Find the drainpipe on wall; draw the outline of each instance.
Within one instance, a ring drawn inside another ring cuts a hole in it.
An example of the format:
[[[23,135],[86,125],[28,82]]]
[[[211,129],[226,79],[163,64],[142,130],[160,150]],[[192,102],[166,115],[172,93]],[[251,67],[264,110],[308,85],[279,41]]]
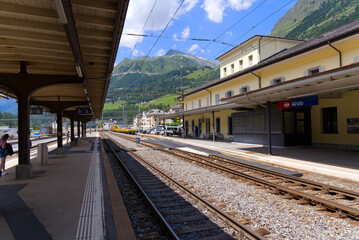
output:
[[[328,41],[328,45],[338,52],[339,54],[339,64],[341,68],[342,65],[342,53],[336,48]]]
[[[260,89],[261,87],[261,77],[260,76],[256,74],[251,71],[250,73],[257,77],[258,77],[258,85]]]
[[[210,104],[212,107],[212,92],[210,92],[210,91],[206,89],[204,90],[210,93]]]
[[[259,45],[258,49],[259,55],[259,63],[261,60],[261,41],[263,37],[262,35],[259,40]]]

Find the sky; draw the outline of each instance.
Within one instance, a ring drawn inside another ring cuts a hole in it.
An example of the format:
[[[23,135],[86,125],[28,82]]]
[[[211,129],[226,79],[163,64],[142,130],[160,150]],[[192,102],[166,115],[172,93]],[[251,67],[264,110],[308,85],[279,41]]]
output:
[[[148,57],[163,56],[168,50],[172,49],[191,54],[196,56],[214,60],[219,56],[255,35],[269,35],[276,22],[299,0],[179,0],[130,0],[123,31],[115,63],[117,64],[125,58]],[[146,35],[147,37],[137,36],[139,35]],[[197,39],[202,39],[207,41],[201,41]]]

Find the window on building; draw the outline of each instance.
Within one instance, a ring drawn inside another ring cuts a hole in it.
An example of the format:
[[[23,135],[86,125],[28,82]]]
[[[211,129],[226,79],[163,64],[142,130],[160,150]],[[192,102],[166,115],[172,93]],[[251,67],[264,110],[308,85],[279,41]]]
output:
[[[227,98],[233,96],[234,94],[233,90],[229,90],[231,91],[227,91],[225,94],[226,99]]]
[[[312,75],[317,73],[325,71],[325,67],[323,66],[320,66],[316,67],[308,69],[304,72],[304,76]]]
[[[231,64],[231,74],[235,73],[234,72],[234,64]]]
[[[270,81],[270,85],[278,84],[279,83],[284,82],[284,77],[277,77],[279,78],[274,78],[274,79]]]
[[[220,117],[216,118],[216,132],[220,133],[221,132],[220,129],[220,118],[218,118]]]
[[[192,109],[194,109],[194,102],[192,100],[191,105],[192,105]]]
[[[242,70],[243,68],[243,60],[240,60],[239,63],[239,70]]]
[[[249,56],[248,57],[248,65],[251,66],[253,65],[253,56],[251,55]]]
[[[215,103],[216,105],[220,104],[220,94],[216,94],[215,97]]]
[[[185,108],[186,112],[188,110],[188,106],[186,102]]]
[[[228,116],[228,135],[233,135],[233,128],[232,117],[230,116]]]
[[[201,108],[201,100],[198,100],[198,108]]]
[[[337,111],[337,107],[329,107],[327,108],[323,108],[322,110],[323,128],[323,133],[327,133],[332,134],[338,133],[338,128]]]
[[[206,98],[207,106],[210,106],[210,101],[209,97]]]
[[[225,68],[223,68],[223,75],[224,77],[227,76],[227,69]]]
[[[240,88],[240,93],[244,93],[249,91],[249,89],[250,89],[248,85]]]

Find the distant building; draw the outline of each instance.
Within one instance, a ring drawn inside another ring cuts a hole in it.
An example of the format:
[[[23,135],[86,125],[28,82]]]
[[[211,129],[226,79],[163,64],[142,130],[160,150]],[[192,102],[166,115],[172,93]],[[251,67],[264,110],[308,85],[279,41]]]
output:
[[[133,125],[136,129],[139,124],[140,124],[142,130],[148,129],[159,126],[159,125],[164,122],[161,122],[160,116],[164,115],[164,113],[162,110],[156,109],[151,109],[151,110],[144,112],[141,114],[137,114],[134,120],[134,125]]]

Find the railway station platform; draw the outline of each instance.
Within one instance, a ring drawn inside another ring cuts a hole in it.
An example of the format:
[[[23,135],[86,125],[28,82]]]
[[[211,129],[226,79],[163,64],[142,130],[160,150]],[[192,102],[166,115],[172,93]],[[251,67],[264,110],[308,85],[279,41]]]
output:
[[[77,146],[72,147],[68,144],[64,144],[64,154],[56,155],[56,144],[49,145],[48,165],[40,165],[35,157],[30,160],[33,165],[34,175],[32,179],[26,180],[15,180],[15,161],[10,161],[6,163],[8,174],[0,178],[0,239],[13,240],[42,239],[135,239],[133,232],[129,231],[126,224],[130,224],[129,220],[120,215],[126,211],[123,205],[119,204],[121,197],[113,174],[106,174],[106,170],[113,172],[107,161],[102,161],[107,157],[102,151],[98,133],[87,134],[87,139],[81,139]],[[117,236],[117,231],[121,228],[121,237]],[[116,200],[118,204],[110,204]]]
[[[241,158],[275,166],[298,170],[301,171],[308,171],[355,181],[359,181],[359,151],[355,151],[332,149],[313,147],[304,147],[272,148],[272,155],[267,155],[267,147],[262,145],[233,142],[218,141],[214,142],[210,140],[186,138],[171,136],[163,137],[158,135],[158,137],[182,143],[216,151]]]

